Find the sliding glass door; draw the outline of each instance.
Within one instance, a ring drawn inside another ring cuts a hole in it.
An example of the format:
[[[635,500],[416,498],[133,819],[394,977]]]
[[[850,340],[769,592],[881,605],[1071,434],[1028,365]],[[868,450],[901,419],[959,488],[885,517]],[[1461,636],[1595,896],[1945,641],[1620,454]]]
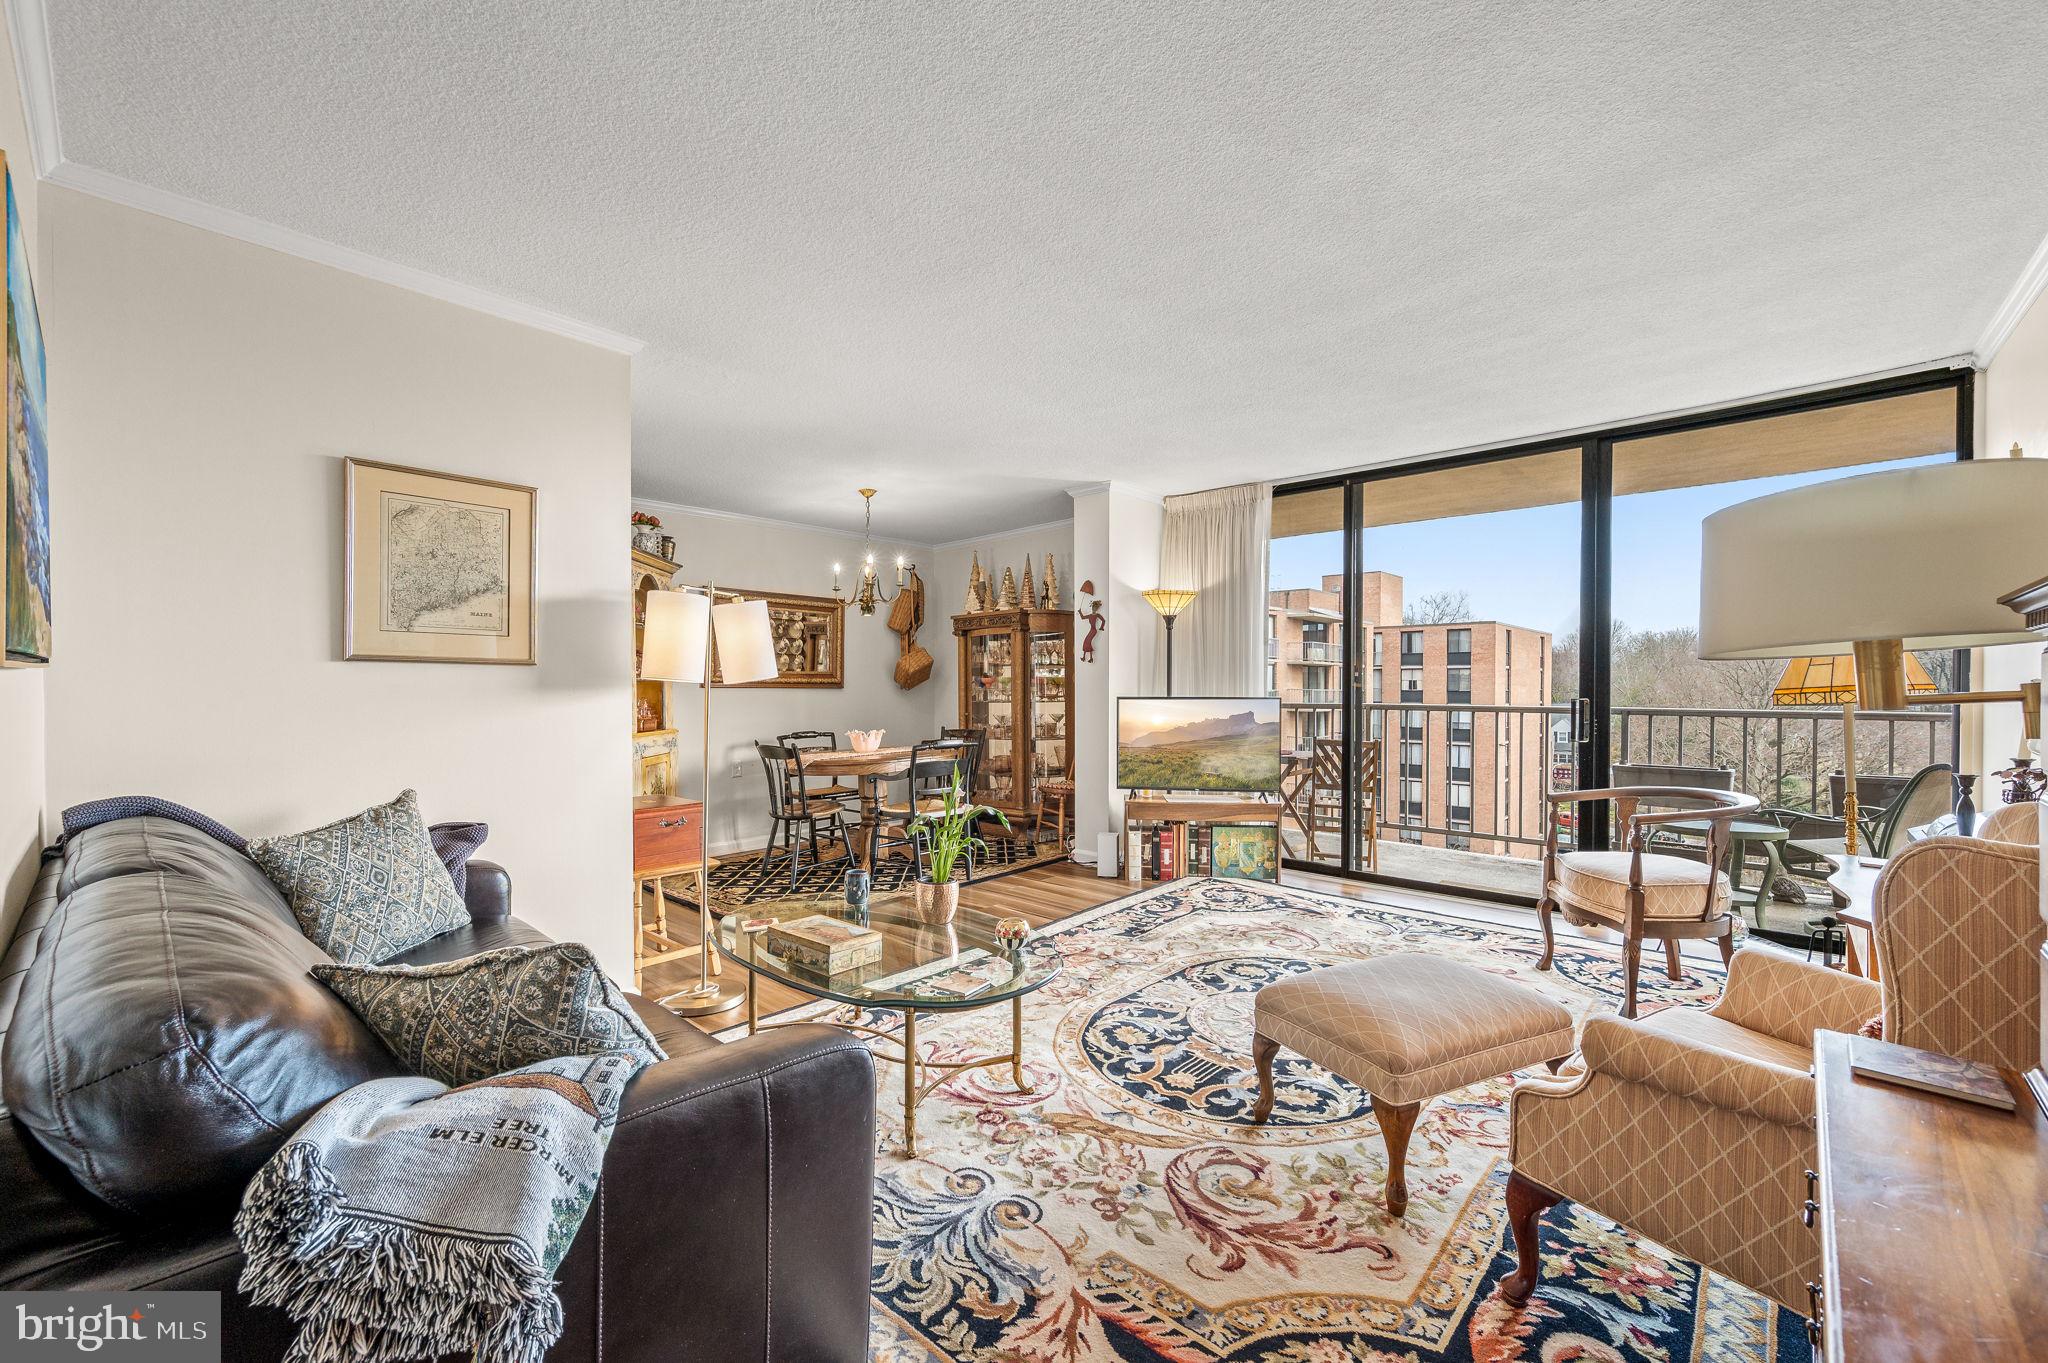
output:
[[[1715,509],[1780,489],[1904,461],[1968,457],[1973,386],[1968,372],[1936,371],[1830,392],[1279,488],[1274,500],[1267,651],[1269,689],[1283,701],[1285,853],[1292,866],[1518,901],[1536,898],[1548,790],[1635,782],[1720,785],[1753,793],[1783,821],[1808,813],[1823,823],[1838,801],[1827,778],[1839,763],[1839,709],[1800,708],[1801,696],[1781,685],[1787,663],[1705,663],[1696,658],[1701,521]],[[1882,744],[1881,777],[1897,780],[1954,749],[1950,710],[1871,717]],[[1600,848],[1613,842],[1604,807],[1570,806],[1558,829],[1564,843]],[[1947,690],[1965,664],[1948,654],[1919,659],[1931,683]],[[1758,839],[1743,870],[1751,890],[1776,872]],[[1787,923],[1801,914],[1793,876],[1774,886]],[[1786,583],[1785,591],[1826,591],[1828,583]]]
[[[1288,747],[1288,852],[1303,865],[1517,898],[1535,896],[1547,787],[1576,782],[1576,646],[1584,552],[1582,448],[1569,447],[1418,468],[1275,496],[1268,653]]]

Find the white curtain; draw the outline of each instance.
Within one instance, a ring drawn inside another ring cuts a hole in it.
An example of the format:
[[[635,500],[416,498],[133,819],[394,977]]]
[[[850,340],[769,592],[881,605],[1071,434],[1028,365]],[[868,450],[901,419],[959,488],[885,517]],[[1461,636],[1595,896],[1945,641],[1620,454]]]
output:
[[[1173,634],[1175,694],[1197,696],[1264,696],[1268,690],[1266,667],[1268,547],[1271,527],[1271,483],[1241,485],[1166,499],[1161,543],[1159,587],[1195,589],[1197,598],[1177,620]],[[1163,640],[1156,666],[1156,683],[1162,693],[1166,684]]]

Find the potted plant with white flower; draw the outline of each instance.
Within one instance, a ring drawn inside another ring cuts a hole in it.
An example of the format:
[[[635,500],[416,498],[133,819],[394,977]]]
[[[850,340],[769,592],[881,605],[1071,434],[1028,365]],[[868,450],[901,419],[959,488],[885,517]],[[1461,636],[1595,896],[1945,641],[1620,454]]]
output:
[[[953,767],[952,780],[937,809],[918,812],[913,820],[924,854],[914,892],[919,917],[930,923],[950,923],[957,912],[959,881],[967,866],[962,861],[976,851],[987,852],[986,843],[974,831],[982,817],[992,817],[1009,829],[1007,817],[997,808],[973,802],[964,787],[957,762]]]

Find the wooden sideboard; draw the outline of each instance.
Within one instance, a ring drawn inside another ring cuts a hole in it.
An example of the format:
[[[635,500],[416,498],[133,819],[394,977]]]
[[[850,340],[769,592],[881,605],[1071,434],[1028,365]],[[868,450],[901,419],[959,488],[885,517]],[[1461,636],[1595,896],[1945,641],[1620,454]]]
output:
[[[1822,1358],[1831,1363],[1934,1363],[1938,1360],[2048,1360],[2048,1122],[2016,1074],[2006,1073],[2018,1103],[2011,1113],[1852,1075],[1847,1035],[1825,1032],[1817,1035],[1819,1167],[1807,1214],[1821,1236],[1824,1275],[1814,1299]]]

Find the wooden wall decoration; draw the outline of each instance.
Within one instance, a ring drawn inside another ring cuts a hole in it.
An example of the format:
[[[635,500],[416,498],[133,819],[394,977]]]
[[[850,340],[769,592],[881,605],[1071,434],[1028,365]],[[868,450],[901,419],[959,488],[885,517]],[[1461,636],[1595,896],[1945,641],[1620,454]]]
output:
[[[745,600],[760,600],[767,604],[779,675],[771,679],[735,685],[734,689],[793,687],[839,688],[844,686],[845,602],[836,598],[722,588]],[[712,670],[713,684],[723,684],[714,643]]]

